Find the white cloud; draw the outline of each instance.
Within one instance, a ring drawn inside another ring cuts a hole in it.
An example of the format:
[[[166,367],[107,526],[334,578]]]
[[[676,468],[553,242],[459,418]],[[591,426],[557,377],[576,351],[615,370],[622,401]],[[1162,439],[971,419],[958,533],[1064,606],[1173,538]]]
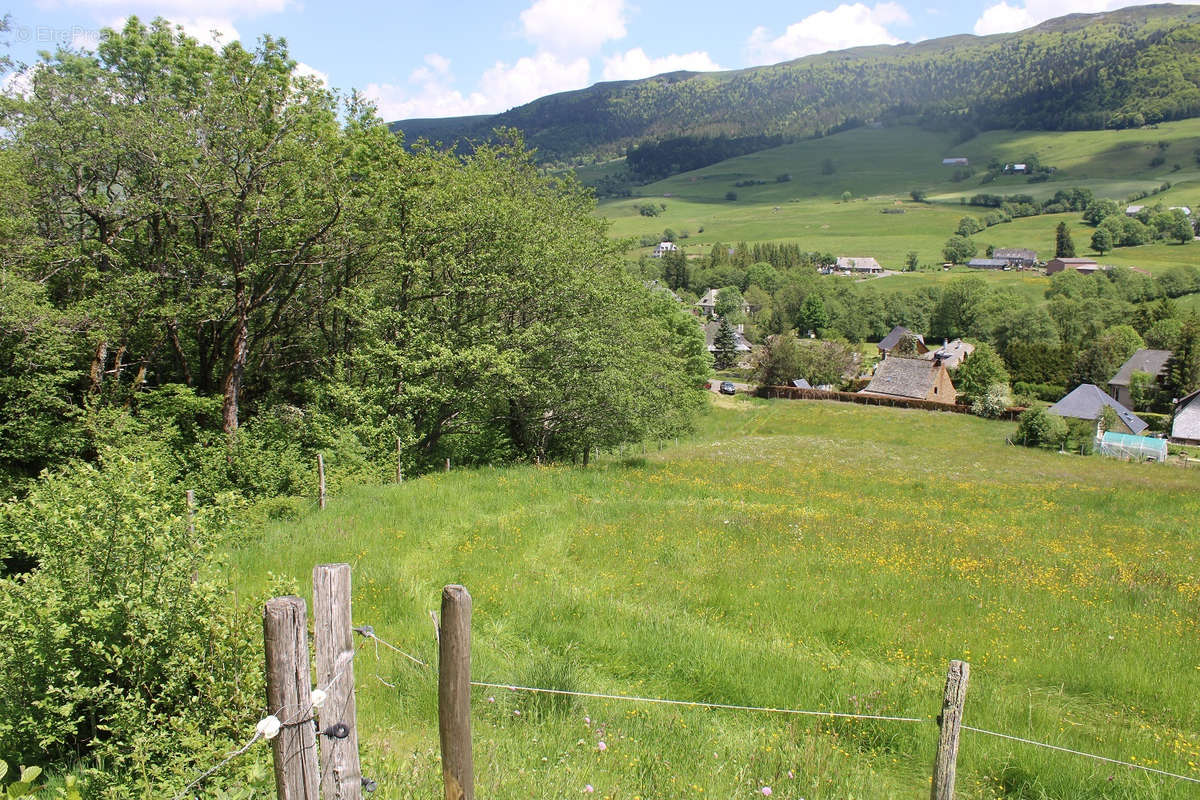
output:
[[[863,3],[843,4],[831,10],[820,11],[788,26],[783,34],[773,38],[769,30],[761,26],[754,29],[746,44],[753,63],[774,63],[817,53],[875,44],[896,44],[902,41],[888,30],[889,25],[909,22],[910,18],[906,10],[897,3],[888,1],[869,7]]]
[[[36,64],[23,70],[8,72],[0,76],[0,94],[10,97],[29,97],[33,91],[33,70],[40,68],[41,64]]]
[[[327,87],[329,86],[329,79],[328,74],[317,69],[303,62],[298,62],[293,70],[293,75],[300,77],[317,79],[320,84]]]
[[[711,59],[707,52],[696,51],[684,54],[675,54],[653,59],[647,56],[642,48],[635,48],[604,59],[603,76],[605,80],[631,80],[679,70],[700,71],[716,71],[722,68]]]
[[[537,45],[540,50],[562,55],[589,54],[608,41],[622,38],[626,35],[625,0],[536,0],[533,4],[519,15],[525,36]]]
[[[181,27],[186,34],[203,44],[219,48],[231,42],[240,40],[240,35],[230,18],[206,17],[169,17],[172,23]]]
[[[1031,27],[1049,19],[1073,13],[1095,13],[1133,5],[1148,4],[1157,0],[1027,0],[1023,5],[1016,1],[1012,4],[1004,0],[986,8],[973,27],[975,34],[984,35],[1016,31]]]
[[[590,69],[589,60],[583,57],[561,62],[555,54],[540,51],[533,56],[520,58],[512,67],[500,61],[484,73],[480,81],[480,88],[495,110],[503,110],[519,105],[548,94],[582,88],[588,84]]]
[[[371,83],[363,91],[364,95],[375,103],[384,120],[471,115],[496,113],[551,93],[581,88],[587,85],[590,72],[589,62],[584,57],[564,62],[551,53],[540,52],[531,57],[524,57],[512,64],[497,62],[480,77],[477,89],[466,93],[456,87],[449,60],[437,54],[430,54],[425,57],[425,64],[412,72],[406,85]]]

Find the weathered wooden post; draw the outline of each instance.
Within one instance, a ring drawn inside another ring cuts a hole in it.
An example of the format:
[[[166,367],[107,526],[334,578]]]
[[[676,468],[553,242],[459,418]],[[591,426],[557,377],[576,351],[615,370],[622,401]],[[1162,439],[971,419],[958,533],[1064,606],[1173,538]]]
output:
[[[187,522],[187,532],[190,537],[194,537],[195,531],[195,496],[193,490],[189,489],[185,491],[185,495]]]
[[[445,800],[473,800],[473,762],[470,719],[470,629],[472,602],[468,591],[461,585],[449,585],[443,588],[439,634],[439,675],[438,679],[439,723]]]
[[[305,601],[301,597],[287,596],[268,599],[264,609],[264,641],[266,668],[267,712],[279,719],[281,726],[278,734],[272,741],[277,800],[318,800],[318,775],[314,729],[311,723],[311,699],[310,670]]]
[[[451,470],[451,460],[448,456],[445,460],[445,471],[448,472]]]
[[[396,437],[396,444],[397,461],[396,472],[396,482],[399,483],[403,482],[402,455],[402,442],[401,437]]]
[[[318,495],[319,508],[323,510],[326,506],[326,484],[323,454],[318,453],[317,457],[319,490]]]
[[[195,496],[193,490],[189,489],[185,491],[186,515],[186,529],[188,537],[188,547],[194,547],[196,542],[195,537]],[[191,573],[191,583],[195,584],[198,580],[198,567],[194,566]]]
[[[933,771],[930,800],[953,800],[956,776],[956,764],[963,710],[969,677],[969,663],[959,660],[952,660],[949,665],[941,713],[938,718],[940,733]]]
[[[362,781],[357,738],[353,664],[354,653],[351,606],[351,569],[348,563],[317,565],[313,571],[313,605],[317,687],[325,687],[326,699],[316,713],[322,735],[319,752],[321,800],[360,800],[362,793]]]

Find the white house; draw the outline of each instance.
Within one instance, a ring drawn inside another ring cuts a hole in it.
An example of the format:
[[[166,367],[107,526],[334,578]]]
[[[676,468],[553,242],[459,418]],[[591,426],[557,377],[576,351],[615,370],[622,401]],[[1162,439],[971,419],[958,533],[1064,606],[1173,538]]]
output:
[[[678,251],[678,247],[673,242],[667,241],[663,241],[657,245],[651,255],[655,258],[660,258],[668,252],[674,252]]]

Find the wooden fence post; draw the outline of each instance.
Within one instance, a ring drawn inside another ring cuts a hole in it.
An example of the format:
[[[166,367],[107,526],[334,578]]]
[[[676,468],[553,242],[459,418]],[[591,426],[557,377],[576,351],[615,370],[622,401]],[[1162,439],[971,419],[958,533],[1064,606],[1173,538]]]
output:
[[[317,456],[319,491],[318,501],[320,510],[326,508],[326,484],[323,454],[318,453]]]
[[[189,489],[185,491],[185,495],[187,520],[187,531],[190,537],[194,537],[195,531],[195,496],[193,490]]]
[[[962,716],[969,676],[969,663],[959,660],[951,660],[948,671],[939,723],[940,733],[933,771],[930,800],[953,800],[956,776],[956,764]]]
[[[318,800],[318,776],[314,728],[312,724],[310,670],[305,601],[300,597],[288,596],[269,599],[264,608],[264,642],[266,669],[267,711],[281,721],[281,728],[272,743],[277,800]]]
[[[439,665],[438,688],[440,740],[441,745],[445,800],[473,800],[473,762],[470,719],[470,629],[472,602],[468,591],[461,585],[449,585],[443,588],[439,634]]]
[[[396,469],[396,482],[399,483],[403,482],[402,455],[402,442],[401,437],[396,437],[396,444],[397,464]]]
[[[321,800],[362,800],[362,781],[357,738],[353,664],[355,651],[353,639],[351,605],[351,566],[345,563],[317,565],[313,571],[313,606],[316,659],[316,685],[325,689],[326,699],[316,713],[323,736],[319,751]]]

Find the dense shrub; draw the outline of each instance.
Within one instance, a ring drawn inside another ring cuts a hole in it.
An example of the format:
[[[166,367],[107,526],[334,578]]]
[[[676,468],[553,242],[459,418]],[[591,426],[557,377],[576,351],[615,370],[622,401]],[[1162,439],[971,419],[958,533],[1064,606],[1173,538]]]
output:
[[[121,796],[110,780],[137,771],[139,783],[159,796],[231,743],[244,738],[262,703],[261,656],[256,647],[257,617],[230,605],[227,587],[213,579],[218,532],[229,529],[232,499],[199,509],[191,531],[186,523],[182,497],[172,483],[178,468],[160,452],[103,451],[97,464],[73,463],[43,477],[23,500],[0,505],[0,549],[7,571],[0,579],[0,685],[0,752],[17,763],[62,767],[103,764],[103,772],[90,768],[91,796]]]
[[[1032,397],[1047,402],[1056,402],[1067,393],[1064,385],[1030,382],[1016,382],[1013,387],[1016,395]]]
[[[1067,434],[1067,427],[1062,417],[1048,413],[1045,409],[1030,409],[1020,414],[1017,431],[1014,438],[1017,443],[1029,446],[1060,446]]]

